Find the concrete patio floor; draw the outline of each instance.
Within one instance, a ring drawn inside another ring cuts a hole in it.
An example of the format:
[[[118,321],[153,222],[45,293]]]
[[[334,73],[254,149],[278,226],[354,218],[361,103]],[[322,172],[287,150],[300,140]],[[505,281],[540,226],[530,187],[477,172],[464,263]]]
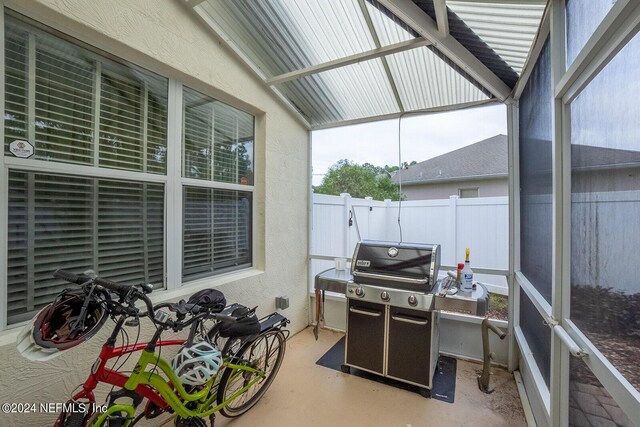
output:
[[[503,369],[494,368],[491,385],[496,391],[488,396],[478,389],[476,377],[482,365],[458,360],[455,399],[455,404],[424,398],[416,393],[403,390],[319,366],[314,363],[341,338],[342,334],[321,329],[319,340],[315,341],[310,327],[289,339],[285,360],[275,381],[260,402],[247,413],[236,419],[227,419],[218,414],[216,427],[295,426],[316,427],[333,426],[397,426],[401,427],[446,426],[526,426],[524,414],[513,376]]]

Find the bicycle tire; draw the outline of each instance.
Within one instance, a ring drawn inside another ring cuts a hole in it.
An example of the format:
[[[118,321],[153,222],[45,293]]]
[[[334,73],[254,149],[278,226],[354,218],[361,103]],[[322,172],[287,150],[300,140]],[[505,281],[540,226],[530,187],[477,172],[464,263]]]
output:
[[[72,403],[74,410],[71,412],[61,412],[58,418],[59,426],[62,427],[84,427],[84,422],[86,418],[89,414],[82,411],[78,411],[79,407],[77,403]]]
[[[83,427],[84,425],[85,414],[83,413],[73,413],[66,417],[63,423],[62,424],[63,427]]]
[[[224,407],[220,409],[220,413],[227,418],[237,417],[245,413],[257,403],[270,386],[278,372],[282,363],[286,349],[286,339],[283,333],[277,329],[260,335],[255,339],[243,345],[234,358],[234,363],[240,364],[245,362],[254,367],[265,371],[265,377]],[[226,368],[220,382],[217,397],[218,405],[222,403],[252,380],[256,379],[254,375],[240,369],[232,369]]]

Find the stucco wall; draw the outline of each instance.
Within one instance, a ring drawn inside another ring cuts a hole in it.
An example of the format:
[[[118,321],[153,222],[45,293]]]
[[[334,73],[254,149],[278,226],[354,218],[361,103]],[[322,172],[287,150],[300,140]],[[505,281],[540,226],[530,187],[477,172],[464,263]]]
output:
[[[424,184],[416,185],[403,185],[402,192],[406,197],[406,200],[421,200],[446,199],[453,195],[458,195],[458,189],[463,188],[478,188],[478,197],[487,197],[508,196],[508,181],[506,177],[499,179],[475,180]]]
[[[249,306],[259,305],[259,314],[263,315],[275,310],[274,298],[281,295],[289,296],[291,306],[282,313],[292,320],[290,328],[294,333],[307,326],[308,312],[307,268],[308,224],[307,210],[308,202],[309,174],[309,133],[268,90],[195,16],[180,0],[45,0],[24,2],[0,1],[6,6],[86,42],[165,76],[175,78],[192,87],[252,113],[257,116],[255,206],[255,269],[199,282],[197,286],[179,290],[159,292],[156,300],[177,300],[203,287],[216,286],[224,292],[230,302],[240,302]],[[64,402],[74,388],[84,380],[110,327],[110,321],[96,338],[50,362],[44,363],[28,362],[17,353],[14,345],[15,331],[0,332],[0,402]],[[0,415],[0,425],[48,425],[56,417],[52,414]],[[149,335],[149,328],[142,334]]]

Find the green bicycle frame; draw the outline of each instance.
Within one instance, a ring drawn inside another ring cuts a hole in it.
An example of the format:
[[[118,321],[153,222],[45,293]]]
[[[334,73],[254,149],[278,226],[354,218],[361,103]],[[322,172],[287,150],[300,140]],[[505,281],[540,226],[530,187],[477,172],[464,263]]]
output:
[[[265,376],[264,372],[248,366],[231,363],[227,360],[223,361],[220,372],[225,369],[236,369],[243,372],[254,374],[256,377],[224,401],[215,407],[210,407],[218,397],[216,395],[210,396],[210,392],[219,380],[220,374],[213,378],[200,390],[194,393],[188,393],[184,388],[168,362],[152,351],[146,349],[141,352],[140,357],[133,370],[131,375],[124,385],[125,389],[133,391],[141,384],[149,386],[158,392],[179,417],[186,418],[193,417],[204,418],[216,412],[225,407],[232,401],[245,392]],[[92,427],[101,427],[110,415],[126,412],[130,420],[125,421],[124,427],[129,425],[136,409],[133,405],[121,404],[113,404],[105,412],[100,415]],[[161,376],[145,369],[150,365],[158,368],[168,377],[169,383]],[[184,402],[199,402],[195,409],[188,409]]]

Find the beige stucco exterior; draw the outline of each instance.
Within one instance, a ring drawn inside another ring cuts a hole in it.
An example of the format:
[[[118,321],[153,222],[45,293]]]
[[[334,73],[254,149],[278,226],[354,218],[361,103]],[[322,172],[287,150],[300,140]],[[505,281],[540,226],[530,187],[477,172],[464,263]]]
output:
[[[433,182],[407,185],[403,185],[402,192],[405,196],[407,200],[422,200],[445,199],[452,195],[459,195],[459,189],[467,189],[478,188],[478,197],[487,197],[508,196],[508,180],[505,176],[504,178],[453,181],[443,182]]]
[[[289,297],[290,307],[283,312],[292,322],[289,328],[295,333],[307,326],[308,312],[308,220],[307,211],[310,183],[308,178],[310,169],[309,132],[282,104],[271,92],[181,1],[169,0],[59,0],[21,1],[0,1],[5,6],[105,51],[167,77],[173,78],[256,116],[256,165],[254,218],[254,269],[201,281],[195,286],[184,287],[177,290],[156,292],[156,300],[178,300],[204,287],[216,286],[225,293],[228,301],[259,307],[259,314],[264,315],[275,310],[274,297],[284,295]],[[15,351],[16,329],[0,332],[0,402],[64,402],[87,375],[103,341],[110,331],[110,321],[97,337],[50,362],[28,362]],[[31,426],[52,424],[56,414],[31,414],[0,414],[0,425]],[[170,352],[163,352],[163,357],[170,357]],[[169,145],[181,142],[169,140]],[[149,327],[144,334],[149,335]]]

